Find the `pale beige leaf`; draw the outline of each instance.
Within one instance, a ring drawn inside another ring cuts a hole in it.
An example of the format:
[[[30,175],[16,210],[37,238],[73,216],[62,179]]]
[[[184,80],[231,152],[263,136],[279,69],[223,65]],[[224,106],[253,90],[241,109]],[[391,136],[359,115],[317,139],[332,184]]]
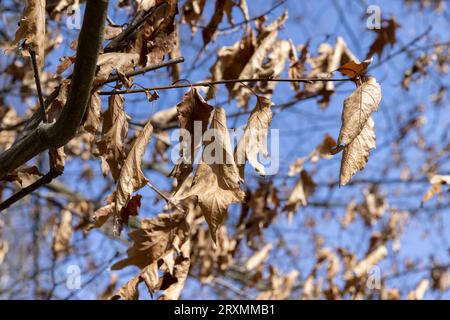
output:
[[[348,145],[360,134],[365,127],[368,120],[373,112],[378,110],[381,99],[381,88],[374,77],[369,77],[368,80],[355,90],[349,97],[345,99],[342,115],[342,124],[338,140],[338,145]]]
[[[70,249],[72,233],[72,213],[68,210],[63,210],[61,214],[61,220],[58,226],[55,226],[54,230],[53,239],[53,244],[52,248],[55,255],[58,256],[69,251]]]
[[[426,202],[433,198],[436,194],[441,194],[443,185],[450,185],[450,175],[432,175],[429,179],[431,186],[426,192],[423,197],[422,199],[422,203]]]
[[[383,245],[381,245],[371,252],[363,259],[359,262],[357,264],[353,269],[349,270],[344,274],[344,278],[349,282],[354,279],[358,279],[364,276],[369,272],[372,267],[377,265],[380,261],[386,257],[388,253],[387,248]]]
[[[251,114],[248,120],[245,128],[243,138],[242,136],[236,148],[235,155],[235,160],[240,170],[241,179],[244,180],[244,169],[246,159],[251,164],[260,175],[265,175],[265,169],[263,165],[258,162],[258,154],[260,153],[266,158],[268,154],[267,149],[267,140],[268,130],[272,120],[272,115],[271,106],[273,105],[272,101],[264,97],[258,96],[256,105]]]
[[[201,18],[206,1],[207,0],[189,0],[184,3],[184,4],[181,11],[182,11],[182,23],[187,23],[190,27],[193,35],[196,32],[198,23],[200,18]]]
[[[340,186],[347,184],[355,173],[360,170],[364,168],[369,158],[370,150],[376,147],[375,140],[374,124],[373,119],[369,117],[363,129],[355,139],[349,144],[345,148],[342,156],[339,182]]]
[[[254,269],[268,259],[270,251],[272,250],[273,246],[271,243],[265,245],[262,249],[258,251],[247,260],[245,264],[245,268],[249,271],[253,270]]]
[[[8,241],[4,240],[0,241],[0,264],[2,264],[5,259],[6,256],[9,250],[9,245]]]
[[[429,287],[429,283],[430,284],[428,279],[422,279],[419,283],[416,289],[408,293],[408,300],[422,300],[425,294]]]

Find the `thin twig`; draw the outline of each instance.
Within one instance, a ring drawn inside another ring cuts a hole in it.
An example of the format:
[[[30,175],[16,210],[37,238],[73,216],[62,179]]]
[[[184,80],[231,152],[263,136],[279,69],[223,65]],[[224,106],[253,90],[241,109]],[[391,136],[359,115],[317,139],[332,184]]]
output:
[[[175,64],[184,62],[184,57],[179,57],[177,58],[171,59],[164,62],[159,63],[150,65],[144,68],[138,69],[131,72],[125,74],[126,77],[130,77],[143,74],[147,72],[152,71]],[[33,129],[37,127],[41,119],[34,115],[26,122],[25,127],[25,131]],[[45,99],[45,108],[48,108],[53,101],[57,98],[59,91],[59,86]],[[120,78],[116,75],[111,75],[106,81],[99,84],[98,86],[117,81]]]
[[[47,119],[45,111],[45,106],[40,80],[39,69],[37,63],[36,54],[34,50],[30,48],[29,51],[31,59],[34,75],[35,82],[37,90],[41,113],[41,118],[43,122],[47,122]]]
[[[126,77],[130,77],[143,74],[147,72],[152,71],[166,67],[176,64],[184,62],[184,57],[178,57],[173,59],[172,59],[162,62],[154,64],[148,66],[125,74]],[[110,76],[107,80],[98,84],[98,86],[113,82],[120,80],[120,78],[118,74]]]
[[[175,207],[179,211],[184,213],[185,211],[185,209],[181,207],[177,204],[173,202],[171,198],[166,195],[161,191],[154,185],[149,181],[147,182],[147,186],[148,186],[153,190],[167,202]]]
[[[1,203],[0,204],[0,212],[6,209],[16,202],[28,195],[42,186],[48,184],[55,178],[62,174],[62,172],[55,170],[51,170],[51,171],[30,185],[22,189]]]
[[[305,83],[320,82],[324,82],[331,81],[335,82],[354,81],[354,78],[337,78],[333,79],[329,78],[299,78],[295,79],[283,78],[246,78],[242,79],[232,79],[212,81],[204,81],[195,83],[187,84],[181,84],[169,85],[157,86],[148,88],[131,90],[118,90],[98,93],[101,95],[128,94],[137,93],[144,93],[149,91],[174,89],[190,87],[209,87],[213,85],[224,84],[236,83],[243,82],[260,82],[264,81],[271,82],[300,82]]]

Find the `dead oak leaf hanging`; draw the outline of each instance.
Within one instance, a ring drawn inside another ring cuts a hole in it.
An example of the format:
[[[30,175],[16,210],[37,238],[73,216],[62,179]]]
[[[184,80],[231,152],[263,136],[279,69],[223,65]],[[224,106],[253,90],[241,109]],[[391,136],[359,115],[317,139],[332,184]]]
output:
[[[240,181],[239,171],[235,163],[231,148],[230,140],[226,124],[226,114],[224,108],[216,108],[213,115],[211,126],[214,133],[213,141],[208,141],[204,143],[204,149],[202,159],[196,171],[191,189],[181,194],[175,196],[175,198],[184,199],[193,196],[197,197],[199,205],[210,229],[211,238],[216,242],[216,234],[218,229],[223,223],[227,215],[228,206],[232,203],[242,202],[245,196],[244,191],[240,189],[239,181]]]

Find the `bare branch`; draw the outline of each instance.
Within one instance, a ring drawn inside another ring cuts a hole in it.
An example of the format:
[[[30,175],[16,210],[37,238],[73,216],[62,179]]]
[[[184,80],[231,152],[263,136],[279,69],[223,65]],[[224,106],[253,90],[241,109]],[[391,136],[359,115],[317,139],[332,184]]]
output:
[[[70,88],[68,100],[60,116],[56,122],[51,124],[42,124],[14,144],[11,148],[0,154],[0,178],[4,177],[7,173],[23,164],[41,152],[51,147],[56,148],[60,147],[67,143],[76,133],[86,109],[91,90],[96,69],[97,61],[103,38],[103,34],[104,26],[108,4],[108,0],[88,0],[86,7],[83,24],[79,37],[79,44],[77,50],[77,59],[75,63],[74,72]]]

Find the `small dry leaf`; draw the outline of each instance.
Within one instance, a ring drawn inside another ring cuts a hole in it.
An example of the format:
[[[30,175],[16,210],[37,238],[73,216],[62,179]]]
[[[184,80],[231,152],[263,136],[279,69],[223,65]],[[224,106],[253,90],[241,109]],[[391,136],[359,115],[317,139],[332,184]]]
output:
[[[127,250],[127,258],[116,263],[111,267],[113,270],[122,269],[127,266],[134,265],[142,269],[149,265],[158,261],[171,252],[180,252],[180,247],[188,240],[189,234],[189,226],[186,221],[186,217],[183,213],[177,212],[173,214],[163,213],[154,218],[147,218],[142,220],[140,229],[130,232],[129,235],[133,241],[133,246]]]
[[[9,250],[9,245],[8,241],[4,240],[0,241],[0,263],[1,265],[4,261],[7,254]]]
[[[72,215],[71,211],[67,210],[63,210],[61,214],[61,220],[58,226],[54,228],[53,240],[53,244],[52,248],[54,253],[57,257],[64,253],[68,252],[70,250],[72,231]]]
[[[187,23],[190,27],[193,35],[196,32],[198,23],[202,15],[206,0],[189,0],[184,3],[184,4],[182,8],[182,23]]]
[[[127,116],[124,110],[124,100],[122,95],[110,95],[108,102],[108,108],[102,116],[103,120],[102,133],[102,137],[97,143],[99,153],[102,163],[102,171],[105,177],[110,170],[114,180],[118,179],[123,162],[125,158],[124,143],[128,133],[128,125]]]
[[[285,205],[284,210],[288,212],[289,220],[295,212],[299,206],[306,206],[308,197],[313,194],[316,188],[316,185],[306,170],[301,170],[300,176],[295,185]]]
[[[408,293],[408,300],[422,300],[425,294],[429,287],[430,282],[429,281],[428,279],[422,279],[419,283],[416,289]]]
[[[388,44],[392,46],[396,43],[396,29],[400,27],[400,26],[396,21],[395,17],[390,18],[392,19],[382,21],[382,25],[381,29],[377,29],[373,30],[378,34],[374,41],[370,47],[368,52],[367,57],[372,57],[376,53],[381,58],[384,49]]]
[[[339,72],[352,78],[363,75],[366,71],[368,67],[372,62],[374,58],[369,58],[371,59],[364,60],[363,62],[359,63],[354,60],[352,60],[346,63],[337,69]]]
[[[94,92],[91,96],[88,104],[87,109],[86,119],[84,123],[84,129],[89,132],[93,134],[95,134],[100,124],[100,119],[101,103],[100,96],[98,92]]]
[[[423,197],[422,199],[422,203],[426,202],[433,198],[436,194],[440,194],[442,191],[442,186],[445,185],[450,185],[450,175],[434,175],[429,178],[429,179],[431,186],[426,192]]]
[[[106,81],[113,71],[115,69],[118,75],[124,82],[124,86],[130,87],[131,84],[127,78],[126,74],[133,71],[135,66],[139,60],[139,55],[135,53],[117,53],[114,52],[110,53],[106,53],[99,55],[97,63],[98,71],[94,80],[94,84],[98,84]]]
[[[273,105],[272,101],[262,96],[258,96],[256,105],[249,117],[245,128],[243,137],[240,140],[236,148],[235,155],[235,160],[239,168],[241,179],[244,180],[244,173],[245,161],[247,160],[260,175],[265,175],[265,169],[263,165],[258,162],[258,154],[260,153],[266,158],[268,154],[267,147],[267,140],[268,130],[272,120],[272,115],[271,106]]]
[[[271,243],[265,245],[262,249],[257,252],[248,259],[245,264],[245,268],[249,271],[253,270],[254,269],[268,259],[270,251],[272,250],[273,246]]]
[[[148,181],[142,171],[141,164],[142,158],[145,152],[148,143],[153,132],[153,127],[149,121],[138,135],[121,169],[117,185],[115,201],[116,205],[115,216],[115,220],[119,220],[120,219],[119,215],[122,209],[127,205],[131,198],[131,194],[146,185]],[[115,221],[115,226],[117,227],[117,221]]]
[[[209,22],[202,32],[203,42],[205,47],[213,38],[217,31],[217,29],[223,18],[225,11],[230,9],[233,5],[232,0],[224,0],[220,1],[216,1],[214,11],[212,16]]]
[[[348,97],[344,100],[344,106],[342,114],[342,124],[338,140],[338,145],[348,145],[360,134],[369,118],[373,112],[378,110],[378,107],[381,101],[381,88],[374,77],[370,77]]]
[[[178,118],[180,125],[180,129],[188,131],[190,135],[189,141],[185,141],[182,136],[184,134],[180,131],[180,140],[182,144],[182,147],[180,151],[180,159],[169,176],[176,178],[178,183],[177,187],[181,186],[193,169],[193,162],[196,156],[198,150],[201,146],[202,136],[208,127],[209,121],[213,107],[207,104],[196,88],[193,88],[184,95],[182,102],[177,105]],[[200,130],[195,131],[196,126],[200,126]]]
[[[388,253],[387,249],[383,244],[371,252],[363,259],[359,262],[356,265],[353,269],[347,271],[344,275],[344,279],[346,279],[348,285],[356,280],[361,278],[368,274],[368,273],[373,266],[377,265],[380,261],[386,257]]]
[[[14,41],[12,43],[11,47],[15,47],[24,39],[24,49],[27,50],[31,49],[31,50],[35,51],[39,68],[42,68],[44,64],[45,49],[46,15],[45,10],[46,0],[26,0],[24,12],[20,21],[19,27],[16,32]],[[26,50],[23,55],[29,56],[29,54]]]
[[[375,140],[374,123],[372,119],[373,118],[369,118],[360,134],[348,145],[344,149],[341,162],[339,183],[341,187],[342,186],[347,184],[356,172],[362,170],[365,166],[368,160],[370,154],[370,150],[376,147]]]

